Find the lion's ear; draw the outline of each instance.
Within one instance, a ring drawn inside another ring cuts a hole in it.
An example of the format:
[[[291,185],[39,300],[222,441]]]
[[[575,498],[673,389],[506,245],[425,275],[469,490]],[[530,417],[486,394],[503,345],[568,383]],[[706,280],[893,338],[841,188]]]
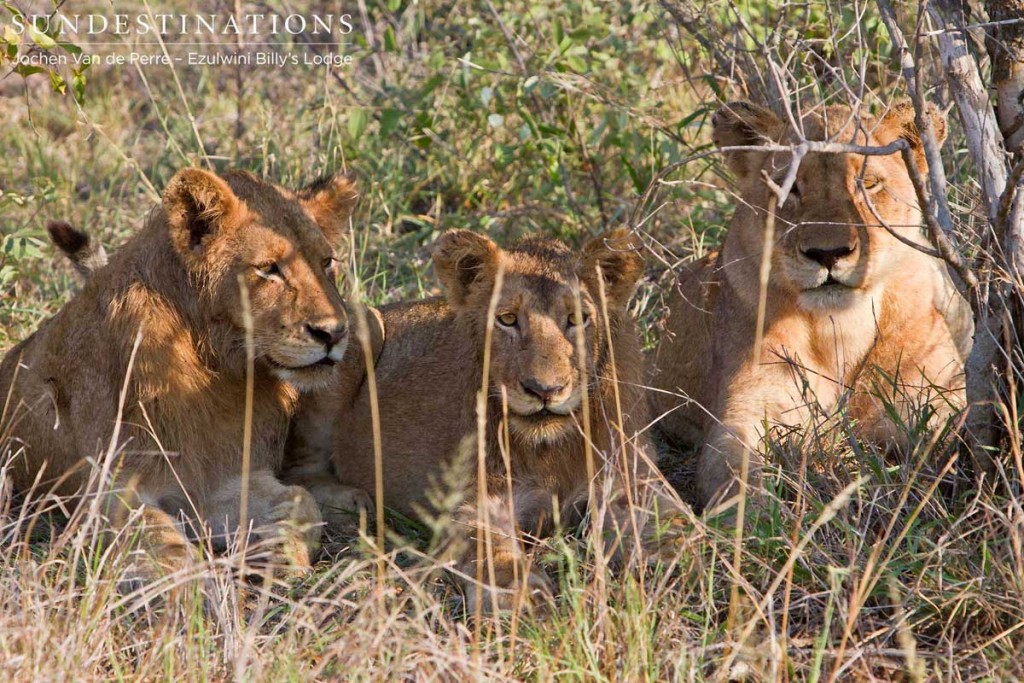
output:
[[[598,266],[604,281],[604,290],[609,304],[614,308],[624,308],[628,303],[645,268],[645,262],[641,254],[642,244],[638,237],[625,228],[618,228],[588,242],[583,249],[584,280],[589,282],[594,295],[598,296]]]
[[[876,132],[876,136],[882,144],[888,144],[898,139],[904,139],[909,143],[918,166],[922,173],[927,173],[927,166],[922,139],[915,120],[915,111],[911,102],[907,100],[902,100],[893,104],[882,118]],[[942,111],[933,104],[929,103],[926,109],[927,114],[931,121],[937,142],[941,146],[947,137],[948,131],[947,119]]]
[[[473,288],[493,282],[499,261],[499,249],[495,243],[486,237],[467,230],[449,230],[438,239],[432,251],[432,258],[437,276],[446,291],[449,302],[455,307],[463,305]]]
[[[336,245],[348,230],[349,222],[359,195],[355,181],[347,176],[339,174],[320,179],[297,192],[300,202],[323,231],[327,239],[332,245]]]
[[[713,140],[717,148],[743,147],[756,146],[779,141],[785,130],[783,122],[770,111],[764,108],[745,101],[738,101],[726,104],[716,111],[712,118]],[[756,172],[762,165],[765,153],[748,150],[723,151],[729,168],[740,178],[745,178]]]
[[[188,168],[180,171],[171,179],[165,189],[162,202],[169,224],[170,237],[175,248],[189,260],[202,258],[210,241],[225,229],[242,210],[241,202],[225,181],[213,173],[195,168]]]

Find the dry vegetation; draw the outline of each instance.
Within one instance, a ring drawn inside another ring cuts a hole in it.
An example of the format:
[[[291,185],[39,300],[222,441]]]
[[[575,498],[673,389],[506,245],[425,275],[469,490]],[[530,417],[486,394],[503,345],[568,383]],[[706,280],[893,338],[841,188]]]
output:
[[[7,350],[65,302],[77,286],[71,270],[46,246],[46,219],[68,218],[116,249],[143,221],[167,179],[182,165],[241,166],[278,182],[298,184],[340,167],[358,174],[364,190],[351,238],[345,286],[375,305],[436,292],[426,249],[442,230],[455,226],[484,231],[500,242],[539,231],[578,244],[608,227],[630,222],[648,244],[649,276],[634,304],[650,344],[656,339],[661,290],[673,266],[717,244],[735,201],[706,132],[710,113],[723,101],[747,92],[802,102],[845,101],[877,107],[907,90],[896,51],[874,3],[700,2],[694,15],[688,3],[509,2],[382,1],[343,4],[355,17],[354,65],[334,71],[301,67],[91,67],[82,103],[53,91],[45,74],[0,79],[0,349]],[[137,679],[553,680],[1009,680],[1024,677],[1024,509],[1020,506],[1019,389],[1000,404],[1007,428],[996,491],[976,487],[967,455],[957,456],[951,442],[917,430],[914,449],[897,461],[854,441],[839,423],[766,445],[774,459],[769,510],[740,538],[695,518],[676,555],[643,572],[616,573],[596,563],[586,531],[547,542],[539,561],[560,586],[556,603],[547,611],[472,622],[430,552],[431,526],[389,517],[389,545],[382,555],[367,535],[332,539],[311,577],[288,584],[237,579],[237,556],[212,556],[189,573],[148,588],[123,590],[124,557],[89,532],[100,521],[45,499],[26,506],[12,494],[2,467],[18,445],[0,435],[0,680]],[[963,133],[955,124],[944,152],[951,216],[965,254],[978,256],[986,213]],[[937,62],[932,24],[907,2],[895,15],[913,45],[928,99],[941,104],[952,102]],[[664,470],[687,499],[691,454],[666,451]],[[314,54],[326,46],[281,42],[281,53]],[[107,3],[78,2],[73,12],[111,11]],[[209,11],[235,12],[235,3],[208,2]],[[166,1],[160,9],[182,11],[193,3]],[[140,12],[135,3],[113,1],[116,11]],[[0,9],[0,31],[11,16]]]

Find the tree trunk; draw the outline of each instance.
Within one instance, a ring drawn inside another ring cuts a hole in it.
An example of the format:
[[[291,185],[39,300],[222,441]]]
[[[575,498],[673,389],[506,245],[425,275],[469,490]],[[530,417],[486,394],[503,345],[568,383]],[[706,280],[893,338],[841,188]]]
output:
[[[996,92],[996,111],[1000,130],[1002,131],[1007,149],[1013,153],[1019,153],[1024,142],[1024,111],[1021,100],[1024,89],[1024,0],[988,0],[985,4],[992,25],[986,29],[986,47],[992,61],[992,77]]]
[[[1014,156],[1016,184],[1006,192],[1015,192],[1010,209],[996,230],[1002,251],[1005,282],[1000,291],[1009,329],[1004,332],[1006,363],[1006,386],[1019,386],[1024,379],[1024,173],[1020,173],[1024,160],[1024,46],[1024,0],[988,0],[985,4],[992,26],[986,30],[986,44],[992,63],[992,74],[996,97],[996,115],[1006,148]],[[1010,416],[1018,421],[1008,425],[1010,442],[1020,467],[1021,418],[1010,404]],[[1008,403],[1014,402],[1013,392],[1009,392]]]

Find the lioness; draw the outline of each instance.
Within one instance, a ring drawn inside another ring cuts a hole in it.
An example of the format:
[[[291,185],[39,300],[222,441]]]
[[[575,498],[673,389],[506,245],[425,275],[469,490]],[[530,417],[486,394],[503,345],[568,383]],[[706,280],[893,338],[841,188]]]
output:
[[[442,234],[433,250],[433,264],[447,296],[381,308],[383,335],[374,341],[383,464],[384,504],[411,516],[430,509],[429,484],[460,451],[468,450],[470,471],[475,471],[476,448],[462,445],[477,434],[476,396],[483,382],[486,331],[490,323],[493,336],[489,354],[486,428],[487,514],[490,521],[496,587],[503,589],[548,590],[548,581],[540,571],[515,576],[523,550],[519,533],[543,535],[588,497],[586,424],[588,420],[595,469],[603,469],[617,493],[627,492],[635,505],[654,505],[652,455],[645,433],[649,412],[642,384],[643,365],[637,326],[625,309],[645,266],[633,238],[623,229],[593,240],[577,253],[558,240],[533,238],[504,251],[487,238],[461,229]],[[374,440],[367,378],[343,370],[345,379],[332,406],[335,416],[335,466],[343,483],[374,491]],[[507,608],[516,597],[514,590],[503,590],[487,598],[482,608]],[[468,503],[454,524],[459,530],[476,524],[476,503]],[[474,577],[475,548],[461,557],[456,571]],[[487,317],[500,267],[504,281],[496,296],[493,318]],[[608,508],[620,512],[627,496],[614,497]],[[475,591],[466,590],[469,609],[475,609]],[[611,526],[625,518],[608,519]]]
[[[353,183],[342,176],[326,179],[295,193],[242,171],[219,175],[186,168],[173,177],[146,225],[107,262],[85,235],[62,223],[50,224],[51,236],[87,277],[81,291],[35,333],[9,351],[0,366],[0,395],[4,399],[0,434],[10,446],[10,471],[15,487],[28,495],[93,493],[96,473],[111,474],[113,483],[101,506],[115,520],[127,519],[129,510],[141,506],[146,532],[142,539],[155,563],[139,570],[149,578],[156,569],[174,569],[192,552],[177,518],[182,514],[207,526],[221,543],[244,522],[266,540],[268,558],[296,569],[306,567],[320,536],[318,507],[307,490],[278,481],[288,420],[300,391],[324,384],[347,346],[347,317],[334,281],[333,244],[343,235],[356,195]],[[246,446],[247,324],[251,324],[254,357],[247,509],[247,520],[240,520],[243,450]],[[334,485],[341,498],[347,490]]]
[[[776,213],[761,353],[753,358],[769,188],[763,174],[781,185],[793,156],[788,152],[730,151],[728,147],[798,142],[795,132],[770,112],[744,101],[723,106],[713,117],[713,137],[735,175],[739,201],[721,250],[683,268],[671,293],[663,335],[652,364],[653,402],[663,432],[679,441],[703,442],[697,476],[701,503],[733,493],[745,451],[751,455],[751,481],[757,482],[758,446],[767,425],[802,425],[819,409],[831,414],[844,398],[859,437],[885,446],[906,443],[907,431],[890,417],[885,404],[895,407],[902,422],[917,406],[928,405],[935,424],[963,405],[962,371],[972,334],[970,310],[939,260],[899,241],[889,230],[916,244],[928,246],[914,189],[900,155],[809,154],[800,165],[793,191]],[[910,144],[921,171],[925,171],[924,155],[910,105],[900,103],[878,118],[837,106],[807,114],[801,121],[806,138],[882,146],[902,138]],[[946,120],[935,109],[929,112],[941,143],[946,133]]]

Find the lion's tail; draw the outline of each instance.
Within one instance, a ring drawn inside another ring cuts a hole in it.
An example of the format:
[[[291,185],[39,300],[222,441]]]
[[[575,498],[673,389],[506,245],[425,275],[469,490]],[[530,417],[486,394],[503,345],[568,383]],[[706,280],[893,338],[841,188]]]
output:
[[[107,254],[102,245],[92,240],[89,234],[65,221],[50,221],[47,225],[47,231],[52,241],[71,262],[76,270],[83,278],[88,279],[94,271],[107,264]]]

